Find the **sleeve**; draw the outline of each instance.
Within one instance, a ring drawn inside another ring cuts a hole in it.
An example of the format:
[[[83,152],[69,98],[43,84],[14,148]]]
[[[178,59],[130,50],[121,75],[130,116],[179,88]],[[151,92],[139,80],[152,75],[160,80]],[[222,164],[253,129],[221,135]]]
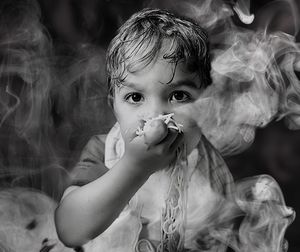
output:
[[[108,170],[104,164],[104,157],[105,145],[103,140],[101,139],[101,135],[97,135],[92,137],[84,148],[81,154],[79,161],[74,168],[71,173],[71,185],[75,185],[80,186],[84,185],[100,177]]]

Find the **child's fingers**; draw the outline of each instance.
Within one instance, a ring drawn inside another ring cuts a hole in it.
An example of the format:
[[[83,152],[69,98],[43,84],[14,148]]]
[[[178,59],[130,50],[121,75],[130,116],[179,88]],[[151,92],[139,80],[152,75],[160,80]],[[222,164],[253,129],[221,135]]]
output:
[[[178,130],[177,130],[173,128],[168,128],[167,135],[159,144],[163,144],[167,146],[169,149],[171,145],[172,145],[178,134],[179,133]]]
[[[136,124],[127,129],[125,133],[125,137],[130,143],[136,136],[137,138],[137,129],[142,129],[144,127],[145,121],[143,120],[139,120]]]
[[[144,127],[144,132],[145,143],[149,145],[150,146],[156,145],[165,139],[168,133],[167,125],[161,120],[154,120],[154,121],[150,123],[147,127]]]

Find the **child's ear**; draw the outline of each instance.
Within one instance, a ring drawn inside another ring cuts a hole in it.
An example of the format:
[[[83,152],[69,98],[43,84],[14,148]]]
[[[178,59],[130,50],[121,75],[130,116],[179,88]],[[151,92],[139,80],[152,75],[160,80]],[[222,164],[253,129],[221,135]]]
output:
[[[113,107],[114,95],[114,91],[112,87],[114,87],[111,85],[113,85],[111,81],[111,77],[108,76],[107,79],[107,87],[108,93],[107,98],[107,102],[109,106],[109,107],[113,109],[114,105]]]
[[[110,108],[113,109],[114,107],[114,98],[112,94],[108,94],[107,98],[107,102]]]

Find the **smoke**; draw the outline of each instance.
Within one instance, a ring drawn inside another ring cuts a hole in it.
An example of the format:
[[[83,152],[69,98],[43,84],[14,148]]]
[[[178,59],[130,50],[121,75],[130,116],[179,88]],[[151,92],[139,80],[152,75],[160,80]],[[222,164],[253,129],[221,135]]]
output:
[[[1,136],[1,167],[0,176],[2,181],[10,178],[14,179],[37,171],[38,167],[43,165],[43,162],[48,162],[53,157],[51,145],[47,141],[45,135],[49,130],[51,123],[49,115],[49,94],[52,81],[52,72],[49,65],[48,56],[51,50],[51,45],[48,37],[39,21],[40,15],[39,6],[34,2],[17,2],[1,1],[0,38],[0,55],[1,59],[0,76],[0,95],[1,99],[0,112],[1,118],[0,122]],[[44,161],[42,157],[46,157]]]
[[[0,176],[1,182],[10,184],[35,187],[44,191],[58,200],[68,183],[68,173],[66,169],[73,166],[82,148],[91,135],[105,132],[112,125],[113,117],[106,101],[106,94],[104,54],[104,49],[88,44],[79,45],[74,49],[65,45],[54,44],[49,34],[42,24],[39,6],[36,1],[2,1],[0,5],[1,16],[0,25],[0,121],[1,149]]]
[[[259,176],[237,183],[237,196],[236,201],[240,207],[246,214],[246,216],[240,226],[238,239],[234,241],[234,246],[237,251],[287,251],[288,247],[287,241],[284,238],[285,231],[289,224],[294,220],[295,216],[293,209],[286,207],[281,190],[275,180],[268,176],[265,175]],[[254,244],[256,248],[251,248],[247,247],[247,244]]]
[[[183,112],[189,110],[203,132],[218,150],[225,156],[233,155],[241,152],[248,148],[254,140],[256,128],[266,126],[270,121],[284,119],[290,129],[299,129],[299,98],[300,92],[299,79],[296,74],[299,70],[299,45],[295,40],[294,36],[280,31],[268,32],[267,25],[254,30],[243,28],[235,25],[230,17],[223,14],[210,19],[206,22],[200,21],[209,31],[212,43],[212,71],[213,83],[193,105],[188,105],[187,108],[182,108]],[[194,4],[193,11],[186,14],[197,19],[194,13],[201,13],[201,8]],[[299,23],[298,16],[291,11],[290,15],[294,17],[295,23]],[[246,3],[236,2],[235,9],[241,5],[245,7]],[[239,12],[249,15],[249,11],[240,8]],[[281,3],[292,3],[283,1]]]
[[[150,6],[164,8],[192,18],[208,30],[211,44],[213,85],[205,91],[201,98],[192,105],[182,109],[183,114],[190,110],[193,117],[198,123],[203,132],[219,151],[226,156],[237,154],[242,152],[250,146],[254,140],[256,127],[265,127],[270,121],[284,119],[288,127],[294,130],[299,129],[299,79],[296,74],[299,70],[299,45],[295,39],[299,29],[299,14],[295,2],[290,0],[274,1],[254,14],[250,10],[250,2],[246,0],[224,2],[219,0],[197,1],[188,0],[183,2],[165,1],[152,1]],[[289,17],[286,27],[273,22],[279,14],[285,18]],[[244,25],[254,23],[248,28]]]
[[[242,1],[237,1],[235,5],[234,4],[233,9],[236,13],[242,22],[246,24],[250,24],[252,23],[254,19],[254,15],[252,14],[250,14],[250,0],[240,0]]]
[[[1,187],[0,204],[0,250],[12,252],[17,251],[70,251],[58,240],[54,224],[53,213],[64,190],[70,182],[68,169],[74,165],[82,148],[91,135],[105,132],[111,126],[113,118],[106,102],[106,92],[104,68],[104,50],[91,45],[79,45],[75,50],[65,45],[54,44],[50,35],[41,22],[42,18],[40,8],[36,1],[1,1],[0,6],[0,137],[1,141],[0,150],[0,183]]]
[[[59,241],[54,224],[53,213],[57,204],[50,198],[38,191],[15,187],[11,189],[2,189],[0,193],[0,220],[1,224],[0,229],[0,247],[1,251],[6,252],[22,251],[26,252],[39,251],[66,252],[75,250],[68,249]]]
[[[51,38],[41,23],[41,14],[38,4],[33,1],[16,1],[12,3],[4,0],[1,4],[1,39],[0,43],[1,59],[0,115],[1,131],[8,148],[2,156],[2,167],[38,167],[50,165],[72,167],[80,149],[91,135],[100,132],[106,132],[112,124],[113,117],[106,104],[105,63],[105,49],[91,44],[76,45],[75,50],[65,46],[54,48]],[[294,36],[283,32],[269,32],[274,17],[269,14],[263,24],[255,30],[251,30],[239,27],[232,21],[235,14],[246,24],[252,23],[244,20],[251,17],[249,1],[239,1],[226,3],[218,0],[173,2],[175,1],[151,1],[147,6],[167,8],[175,12],[181,12],[197,21],[210,32],[212,52],[212,68],[213,84],[193,106],[193,115],[204,133],[223,155],[232,155],[243,151],[250,146],[254,139],[256,127],[265,127],[271,120],[283,118],[290,129],[299,129],[299,80],[297,76],[300,67],[299,52],[299,44],[295,42]],[[298,33],[299,16],[292,1],[276,1],[277,6],[279,2],[289,13],[293,20],[294,35]],[[25,160],[21,157],[33,155],[30,160]],[[277,8],[271,13],[279,12]],[[16,154],[21,158],[15,159]]]

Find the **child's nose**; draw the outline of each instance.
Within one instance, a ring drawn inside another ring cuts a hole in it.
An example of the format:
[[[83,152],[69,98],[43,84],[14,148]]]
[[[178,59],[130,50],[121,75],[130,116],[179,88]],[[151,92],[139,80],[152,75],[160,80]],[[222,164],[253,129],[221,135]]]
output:
[[[157,115],[162,115],[170,113],[168,106],[164,102],[158,101],[153,101],[149,106],[147,110],[148,117],[151,118],[159,116]]]

